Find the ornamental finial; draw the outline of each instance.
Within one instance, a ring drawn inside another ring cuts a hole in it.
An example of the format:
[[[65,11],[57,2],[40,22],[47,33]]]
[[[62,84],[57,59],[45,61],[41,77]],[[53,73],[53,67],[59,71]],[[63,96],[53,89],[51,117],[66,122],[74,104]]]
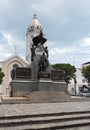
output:
[[[35,10],[34,14],[34,18],[32,19],[36,19],[37,18],[37,14]]]

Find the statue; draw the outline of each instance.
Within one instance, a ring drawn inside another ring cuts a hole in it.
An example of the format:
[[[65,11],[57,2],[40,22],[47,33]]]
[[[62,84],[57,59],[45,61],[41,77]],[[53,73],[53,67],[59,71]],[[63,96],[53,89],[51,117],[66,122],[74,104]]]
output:
[[[34,60],[35,50],[36,49],[32,43],[31,54],[31,61],[33,61]]]
[[[39,69],[39,73],[41,71],[46,71],[47,68],[49,63],[48,62],[47,57],[46,59],[44,52],[40,59],[40,61],[38,65]]]
[[[35,37],[34,36],[32,40],[33,42],[31,49],[31,61],[34,61],[35,51],[35,49],[43,45],[47,40],[47,39],[43,37],[43,35],[42,30],[41,30],[39,35]],[[47,47],[43,48],[45,47],[42,47],[45,51],[48,56],[48,54]],[[38,44],[39,44],[39,45],[38,46]]]
[[[37,46],[39,42],[40,43],[41,43],[42,46],[47,40],[47,39],[43,37],[43,34],[41,30],[40,33],[40,34],[32,39],[35,46]]]
[[[11,75],[12,81],[15,77],[15,69],[12,69],[11,71]]]
[[[49,56],[48,51],[48,47],[46,46],[44,49],[47,55],[47,59]]]
[[[37,64],[38,62],[37,67],[37,77],[39,78],[43,78],[41,77],[46,78],[50,78],[50,75],[48,71],[47,73],[47,67],[49,66],[48,55],[49,57],[48,50],[47,46],[44,46],[44,44],[47,40],[47,39],[43,37],[43,34],[41,30],[40,33],[38,36],[34,37],[33,38],[32,40],[33,42],[31,50],[31,61],[34,61],[34,56],[36,55],[37,57],[37,53],[35,52],[39,52],[38,55],[39,53],[39,58],[35,58],[39,60],[36,60]],[[35,49],[38,48],[37,50]]]

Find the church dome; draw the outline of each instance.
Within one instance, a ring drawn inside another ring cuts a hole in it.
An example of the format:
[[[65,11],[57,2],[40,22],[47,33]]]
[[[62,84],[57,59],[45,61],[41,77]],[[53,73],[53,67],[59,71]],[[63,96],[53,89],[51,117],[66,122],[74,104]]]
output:
[[[30,24],[30,28],[31,27],[41,28],[41,25],[37,18],[38,17],[34,17]]]
[[[34,17],[29,26],[27,30],[27,33],[30,32],[37,30],[38,31],[43,30],[42,26],[39,21],[38,22],[37,16],[38,15],[34,14]]]

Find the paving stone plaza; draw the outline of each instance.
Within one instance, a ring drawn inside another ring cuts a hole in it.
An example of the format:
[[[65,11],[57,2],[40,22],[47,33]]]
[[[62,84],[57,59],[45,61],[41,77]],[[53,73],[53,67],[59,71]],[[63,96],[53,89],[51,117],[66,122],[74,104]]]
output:
[[[36,129],[39,130],[38,125],[40,124],[41,126],[40,122],[36,124],[35,128],[30,125],[34,123],[23,124],[26,123],[24,121],[28,122],[37,120],[42,120],[42,119],[46,120],[47,118],[47,117],[42,116],[40,117],[35,117],[36,119],[32,118],[34,119],[30,118],[33,117],[33,115],[46,115],[48,114],[48,120],[51,119],[53,118],[51,117],[49,115],[50,114],[54,114],[53,119],[54,117],[59,115],[55,115],[55,112],[57,114],[64,113],[62,114],[69,113],[69,115],[67,114],[65,118],[67,118],[71,116],[72,115],[75,119],[76,113],[79,113],[83,118],[83,113],[87,117],[89,118],[85,118],[84,121],[82,120],[81,121],[82,124],[85,120],[88,124],[87,126],[72,128],[63,128],[63,127],[60,129],[71,130],[90,130],[90,101],[87,101],[83,102],[69,102],[53,103],[41,103],[23,104],[0,104],[0,130],[32,130]],[[14,122],[21,122],[21,125],[20,124],[20,123],[17,126],[17,123],[15,124],[13,124]],[[61,122],[57,123],[57,126],[59,123],[59,125],[63,124],[62,120]],[[59,130],[60,128],[57,127],[53,129],[55,130]],[[45,123],[44,125],[48,126],[50,125]],[[53,125],[56,122],[52,123],[51,123],[53,127]],[[72,118],[71,123],[73,123],[73,119]],[[43,130],[43,124],[42,127],[40,130],[42,129]],[[50,130],[52,130],[52,128],[47,129]],[[56,118],[61,118],[62,117],[58,117]],[[74,114],[73,116],[73,112],[75,112]],[[27,115],[27,119],[25,118]],[[22,121],[23,122],[25,123],[22,124]],[[64,123],[67,121],[67,119],[66,120]],[[79,121],[76,122],[80,122],[80,119]],[[14,117],[13,119],[11,118]],[[11,119],[11,124],[10,122]],[[30,115],[31,117],[29,117]],[[6,126],[5,124],[6,122]]]
[[[90,102],[65,102],[61,103],[38,103],[32,104],[34,103],[30,104],[1,104],[0,107],[0,116],[11,116],[18,115],[16,116],[20,115],[24,115],[35,114],[39,114],[52,113],[56,112],[56,113],[60,112],[64,112],[79,111],[89,111],[90,109]]]

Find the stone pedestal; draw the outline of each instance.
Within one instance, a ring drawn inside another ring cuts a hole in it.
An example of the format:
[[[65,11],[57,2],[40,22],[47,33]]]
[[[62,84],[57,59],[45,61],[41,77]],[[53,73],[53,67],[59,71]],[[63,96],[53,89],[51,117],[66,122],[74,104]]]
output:
[[[27,80],[22,80],[24,81],[20,80],[13,80],[11,83],[11,96],[20,97],[24,96],[28,94],[29,96],[29,93],[38,92],[42,92],[40,93],[45,92],[50,92],[48,91],[52,92],[56,91],[54,92],[67,92],[67,86],[65,82],[63,81],[57,82],[50,80],[41,79],[37,81],[35,81],[29,80],[31,81]]]

